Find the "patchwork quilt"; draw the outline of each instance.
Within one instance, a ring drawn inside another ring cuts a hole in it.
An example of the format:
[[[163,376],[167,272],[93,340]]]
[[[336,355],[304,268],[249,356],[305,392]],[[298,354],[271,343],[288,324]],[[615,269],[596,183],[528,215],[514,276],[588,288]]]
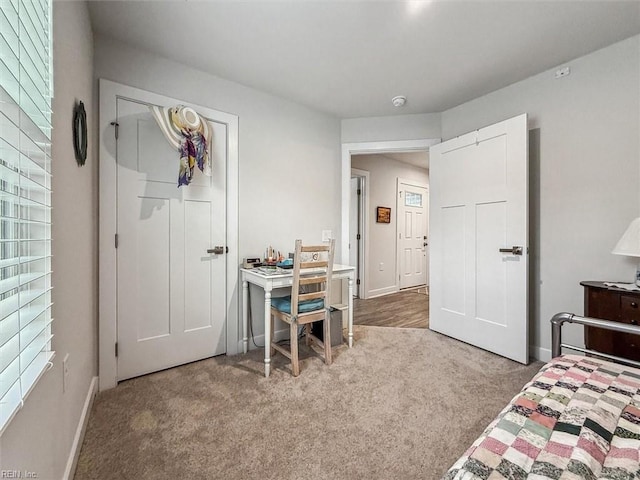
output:
[[[521,391],[445,475],[442,480],[496,480],[500,479],[559,480],[627,480],[640,479],[640,370],[589,357],[566,355],[551,360]]]

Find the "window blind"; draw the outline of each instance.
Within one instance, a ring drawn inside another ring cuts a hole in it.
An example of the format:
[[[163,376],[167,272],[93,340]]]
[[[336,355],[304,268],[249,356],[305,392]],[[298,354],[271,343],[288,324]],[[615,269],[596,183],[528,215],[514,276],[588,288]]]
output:
[[[53,358],[51,324],[51,156],[52,40],[51,29],[52,8],[51,0],[0,0],[0,280],[0,433],[7,426]]]

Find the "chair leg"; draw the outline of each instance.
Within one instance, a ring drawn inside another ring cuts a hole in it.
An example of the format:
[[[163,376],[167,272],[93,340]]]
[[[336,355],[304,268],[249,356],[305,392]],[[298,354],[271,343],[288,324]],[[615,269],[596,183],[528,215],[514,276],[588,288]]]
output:
[[[325,318],[323,322],[323,334],[324,338],[323,340],[325,352],[325,363],[330,366],[332,362],[331,337],[330,326],[330,315],[328,312],[325,314]]]
[[[290,342],[291,360],[293,376],[297,377],[299,374],[298,347],[298,322],[292,319],[290,326]]]

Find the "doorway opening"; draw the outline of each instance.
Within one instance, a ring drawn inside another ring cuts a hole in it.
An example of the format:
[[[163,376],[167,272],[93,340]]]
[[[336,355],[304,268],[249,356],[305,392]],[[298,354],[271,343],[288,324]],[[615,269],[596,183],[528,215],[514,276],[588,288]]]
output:
[[[354,301],[354,323],[381,326],[428,328],[428,252],[427,248],[428,238],[428,151],[430,146],[440,142],[437,138],[423,140],[388,142],[373,142],[343,145],[343,201],[343,240],[343,258],[349,258],[351,264],[357,267],[359,280],[357,297]]]

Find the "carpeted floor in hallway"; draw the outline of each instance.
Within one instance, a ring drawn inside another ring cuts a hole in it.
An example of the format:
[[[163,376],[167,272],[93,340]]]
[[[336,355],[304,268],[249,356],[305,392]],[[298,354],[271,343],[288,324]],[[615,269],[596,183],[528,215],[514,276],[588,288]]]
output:
[[[300,377],[292,378],[287,360],[279,354],[274,359],[274,370],[270,378],[263,378],[262,349],[245,355],[213,358],[121,383],[117,388],[99,394],[94,403],[76,471],[75,480],[180,479],[234,480],[379,479],[439,479],[493,418],[535,373],[541,364],[524,366],[424,329],[404,329],[356,326],[355,348],[335,347],[333,365],[325,366],[320,358],[304,348]]]

